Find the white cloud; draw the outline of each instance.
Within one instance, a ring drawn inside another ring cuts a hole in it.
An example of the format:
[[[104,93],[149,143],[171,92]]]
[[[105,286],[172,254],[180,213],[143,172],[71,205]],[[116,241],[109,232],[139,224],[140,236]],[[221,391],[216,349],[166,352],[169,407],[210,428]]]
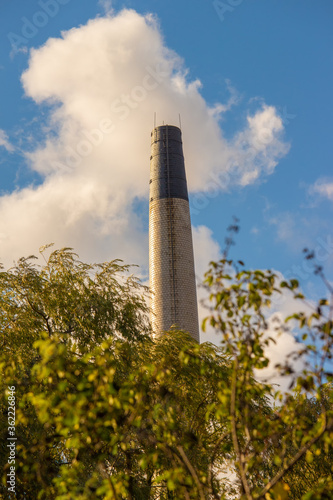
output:
[[[192,232],[194,250],[196,266],[196,275],[199,281],[203,280],[205,272],[208,270],[208,266],[210,261],[218,261],[221,257],[221,250],[218,242],[214,239],[212,230],[205,226],[199,226],[197,227],[193,227]]]
[[[104,9],[105,13],[109,14],[113,13],[113,9],[112,4],[113,6],[113,1],[111,0],[99,0],[98,3],[103,9]]]
[[[0,148],[1,146],[3,147],[9,152],[13,152],[14,150],[14,149],[13,145],[9,142],[8,137],[5,131],[1,129],[0,130]]]
[[[255,375],[258,380],[273,384],[275,389],[286,393],[290,388],[291,382],[299,375],[305,367],[305,359],[299,356],[299,352],[304,348],[301,344],[297,342],[293,333],[285,332],[277,327],[278,323],[283,324],[286,316],[283,311],[271,316],[268,320],[268,328],[265,337],[273,339],[265,349],[265,354],[269,360],[269,364],[265,369],[256,370]],[[277,365],[282,367],[286,364],[292,368],[293,373],[290,375],[282,375],[280,370]]]
[[[274,292],[271,298],[271,307],[266,311],[267,327],[265,338],[271,337],[273,341],[269,343],[265,350],[266,355],[270,361],[268,367],[260,370],[256,370],[256,375],[259,380],[264,380],[275,385],[279,391],[286,392],[295,376],[300,375],[305,366],[306,361],[303,357],[299,357],[298,354],[305,346],[296,340],[298,323],[294,320],[285,323],[286,318],[296,313],[302,313],[309,315],[315,311],[315,305],[311,300],[304,301],[294,298],[293,293],[284,287],[280,293]],[[294,373],[289,376],[281,375],[279,369],[275,366],[279,364],[282,366],[288,363],[292,368]],[[278,271],[274,270],[276,277],[276,285],[285,280],[285,276]]]
[[[278,217],[272,217],[268,220],[270,224],[276,226],[277,232],[277,239],[283,241],[295,241],[295,233],[297,225],[295,215],[289,212],[279,213]],[[297,249],[299,246],[299,241],[297,238]]]
[[[187,69],[182,59],[165,45],[157,22],[152,15],[142,16],[131,10],[124,10],[117,15],[97,18],[80,27],[62,33],[62,37],[49,39],[43,47],[31,50],[28,68],[21,78],[25,93],[37,103],[49,105],[46,109],[49,114],[44,143],[36,145],[34,150],[26,155],[31,168],[41,174],[44,180],[40,186],[26,188],[0,198],[0,233],[4,235],[0,258],[6,265],[24,254],[35,253],[39,245],[52,242],[57,246],[73,246],[85,260],[120,258],[147,266],[147,236],[132,208],[134,198],[148,199],[150,135],[156,111],[158,123],[178,123],[178,114],[181,113],[185,156],[189,189],[195,191],[210,190],[212,174],[219,179],[218,188],[222,189],[234,184],[247,185],[272,172],[278,160],[288,149],[279,136],[284,129],[274,106],[264,106],[248,119],[244,129],[227,142],[218,123],[222,113],[238,100],[234,94],[224,108],[209,107],[200,93],[201,82],[188,80]]]
[[[227,112],[228,111],[234,106],[238,104],[241,100],[241,98],[239,94],[236,89],[232,86],[230,80],[228,79],[227,78],[225,82],[230,94],[230,96],[226,104],[218,103],[216,103],[214,107],[211,110],[212,115],[218,119],[224,118],[223,117],[223,113]]]
[[[209,315],[209,311],[204,305],[207,301],[207,290],[203,287],[204,275],[208,270],[209,262],[214,261],[218,261],[221,257],[221,250],[219,244],[214,239],[212,231],[206,226],[192,227],[193,242],[195,261],[195,268],[197,280],[197,292],[198,304],[199,326],[201,342],[209,341],[218,344],[219,342],[219,338],[214,329],[208,326],[206,332],[202,332],[201,329],[202,321]]]
[[[284,129],[282,120],[278,115],[275,107],[265,105],[252,116],[247,116],[248,125],[246,129],[238,133],[235,138],[232,145],[232,168],[233,176],[237,175],[240,186],[245,186],[254,182],[262,176],[272,174],[280,159],[288,153],[290,146],[283,141],[280,136]]]
[[[274,142],[276,138],[275,134],[281,132],[283,129],[282,119],[276,115],[276,111],[274,107],[264,105],[262,112],[251,117],[248,117],[248,121],[249,127],[246,133],[248,142],[256,149],[262,151],[266,150],[266,145],[270,145]]]
[[[314,195],[316,194],[323,198],[325,198],[331,201],[333,201],[333,181],[328,179],[323,178],[319,178],[309,189],[309,194]]]
[[[296,254],[301,255],[304,248],[312,248],[314,242],[318,242],[320,248],[324,246],[321,243],[322,239],[320,236],[324,230],[329,235],[330,230],[325,221],[314,215],[312,215],[305,217],[299,212],[291,212],[289,211],[281,212],[273,216],[267,215],[268,210],[266,213],[266,219],[269,225],[276,227],[276,235],[275,239],[285,245]],[[329,250],[329,254],[331,255],[333,251]],[[320,254],[322,255],[323,251],[319,250]],[[327,260],[328,256],[327,257],[323,260]],[[293,266],[295,269],[297,266]]]
[[[0,258],[6,265],[10,265],[22,255],[35,254],[43,244],[54,242],[59,247],[68,245],[73,247],[83,259],[98,260],[121,258],[127,263],[147,265],[146,249],[148,244],[146,235],[142,230],[140,221],[130,208],[116,198],[108,198],[106,188],[101,181],[93,182],[87,182],[83,179],[54,177],[37,188],[26,188],[9,195],[1,196],[0,201],[2,248]],[[117,210],[121,204],[122,210]]]

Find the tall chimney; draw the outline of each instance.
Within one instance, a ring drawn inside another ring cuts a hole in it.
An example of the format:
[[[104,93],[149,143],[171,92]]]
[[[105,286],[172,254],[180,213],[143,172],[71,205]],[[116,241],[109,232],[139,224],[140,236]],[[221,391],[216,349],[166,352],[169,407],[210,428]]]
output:
[[[155,128],[151,134],[150,181],[149,226],[149,264],[150,286],[152,292],[151,307],[151,322],[154,335],[159,335],[168,330],[173,326],[189,332],[195,340],[199,341],[198,313],[191,225],[181,132],[177,126],[164,125]]]

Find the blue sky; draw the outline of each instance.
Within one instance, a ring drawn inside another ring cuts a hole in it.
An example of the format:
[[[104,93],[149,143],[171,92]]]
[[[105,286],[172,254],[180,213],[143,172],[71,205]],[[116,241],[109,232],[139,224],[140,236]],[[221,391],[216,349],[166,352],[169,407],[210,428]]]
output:
[[[323,293],[323,289],[303,258],[302,249],[306,247],[316,249],[329,279],[333,277],[333,253],[332,206],[333,200],[332,143],[332,87],[333,6],[331,1],[288,0],[229,0],[217,2],[204,0],[162,2],[157,0],[108,2],[69,0],[31,1],[18,0],[1,4],[0,84],[1,96],[0,121],[1,180],[0,215],[0,259],[8,266],[20,256],[38,252],[38,247],[52,241],[57,246],[71,245],[86,260],[105,260],[118,257],[140,265],[142,277],[147,275],[148,255],[148,199],[150,130],[156,110],[158,124],[163,120],[176,125],[181,112],[186,166],[189,182],[198,274],[202,275],[210,259],[217,258],[233,215],[239,218],[241,230],[231,256],[243,259],[250,268],[273,268],[288,277],[296,276],[312,299]],[[103,123],[105,127],[102,140],[72,166],[64,165],[64,150],[78,149],[82,136],[86,138]],[[159,56],[166,65],[165,74],[153,90],[135,90],[156,65]],[[138,96],[124,120],[118,113],[123,91]],[[209,184],[215,176],[221,178],[212,195]]]

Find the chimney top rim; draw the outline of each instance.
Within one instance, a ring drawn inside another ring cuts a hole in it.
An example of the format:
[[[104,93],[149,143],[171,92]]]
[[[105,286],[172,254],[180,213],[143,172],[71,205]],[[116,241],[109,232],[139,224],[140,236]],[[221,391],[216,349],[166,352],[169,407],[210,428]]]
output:
[[[155,127],[152,131],[151,136],[155,130],[162,129],[175,129],[181,132],[181,131],[180,127],[179,127],[175,125],[172,125],[167,124],[163,125],[160,125]]]

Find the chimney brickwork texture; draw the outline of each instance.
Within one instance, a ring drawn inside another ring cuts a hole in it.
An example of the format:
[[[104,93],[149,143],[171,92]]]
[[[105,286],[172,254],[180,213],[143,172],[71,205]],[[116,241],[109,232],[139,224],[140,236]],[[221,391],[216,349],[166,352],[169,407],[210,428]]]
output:
[[[181,131],[177,126],[164,125],[155,128],[151,135],[150,182],[149,227],[149,267],[150,287],[152,292],[151,307],[151,323],[154,336],[169,330],[172,326],[189,332],[195,340],[199,341],[198,311],[191,225],[185,168],[182,144]]]

